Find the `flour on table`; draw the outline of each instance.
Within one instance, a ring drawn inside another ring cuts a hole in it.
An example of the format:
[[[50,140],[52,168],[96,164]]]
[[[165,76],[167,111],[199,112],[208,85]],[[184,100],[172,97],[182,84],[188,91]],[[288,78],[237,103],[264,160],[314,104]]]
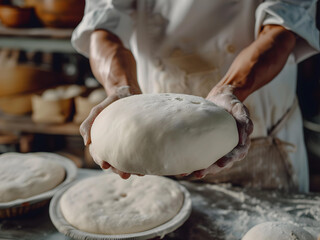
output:
[[[91,130],[91,137],[92,141],[91,148],[95,160],[100,164],[105,161],[121,171],[138,174],[175,175],[185,173],[190,173],[194,171],[207,168],[220,158],[232,150],[238,143],[238,132],[235,120],[230,114],[210,101],[195,96],[180,94],[143,94],[128,97],[118,100],[103,110],[95,120]]]
[[[314,240],[320,235],[320,194],[291,194],[274,191],[259,191],[254,189],[240,188],[234,187],[230,184],[210,184],[204,183],[198,184],[187,181],[180,182],[187,187],[191,194],[194,214],[189,221],[193,228],[182,227],[178,233],[167,239],[183,239],[177,237],[182,232],[186,232],[186,239],[240,240],[251,228],[260,223],[269,222],[280,222],[289,223],[304,229],[312,235]]]
[[[65,171],[64,167],[57,163],[39,156],[28,154],[11,153],[9,154],[4,154],[0,156],[0,162],[1,166],[0,171],[0,203],[9,202],[18,199],[24,199],[51,190],[62,182],[65,176]]]
[[[163,177],[153,176],[143,176],[145,177],[131,176],[128,180],[124,180],[115,174],[105,174],[100,176],[87,178],[73,186],[64,193],[60,201],[60,207],[63,215],[70,224],[82,231],[99,234],[123,234],[140,232],[154,228],[172,219],[179,211],[183,204],[183,194],[179,188],[178,184],[171,180]]]

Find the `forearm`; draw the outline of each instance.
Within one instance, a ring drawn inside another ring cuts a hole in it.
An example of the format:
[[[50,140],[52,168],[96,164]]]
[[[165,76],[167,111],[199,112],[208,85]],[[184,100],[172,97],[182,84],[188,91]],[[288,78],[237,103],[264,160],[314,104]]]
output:
[[[289,55],[294,48],[296,39],[293,33],[280,26],[267,25],[263,29],[256,40],[238,55],[230,67],[227,73],[224,77],[210,93],[208,97],[223,85],[229,85],[233,86],[233,93],[239,100],[244,101],[249,95],[269,82],[281,71],[285,64]]]
[[[121,41],[118,37],[111,33],[104,30],[96,30],[91,34],[90,43],[90,64],[94,75],[97,79],[104,87],[108,95],[114,94],[116,91],[116,89],[122,86],[130,86],[130,90],[131,94],[137,94],[141,93],[141,91],[137,81],[136,63],[134,58],[132,54],[129,50],[124,47]]]

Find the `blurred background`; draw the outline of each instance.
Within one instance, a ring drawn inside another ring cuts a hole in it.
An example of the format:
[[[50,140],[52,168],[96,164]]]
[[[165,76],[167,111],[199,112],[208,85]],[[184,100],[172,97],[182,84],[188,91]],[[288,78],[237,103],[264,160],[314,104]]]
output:
[[[102,89],[92,75],[88,60],[75,52],[71,45],[70,40],[73,29],[81,21],[84,9],[84,0],[0,0],[0,153],[13,151],[26,153],[27,152],[42,151],[55,152],[67,156],[75,162],[78,167],[92,168],[96,167],[83,143],[79,133],[79,126],[88,114],[91,108],[105,97]],[[299,64],[297,92],[304,117],[305,137],[309,158],[311,191],[320,191],[320,55],[316,55]]]

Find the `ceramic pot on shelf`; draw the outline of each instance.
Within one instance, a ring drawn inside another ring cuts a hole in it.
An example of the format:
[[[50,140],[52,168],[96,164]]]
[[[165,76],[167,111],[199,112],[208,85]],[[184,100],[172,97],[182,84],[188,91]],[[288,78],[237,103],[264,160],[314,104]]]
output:
[[[0,20],[3,25],[7,27],[14,27],[12,28],[20,27],[24,27],[30,25],[31,21],[33,20],[34,10],[32,7],[20,7],[8,5],[1,5],[0,3]]]
[[[83,17],[85,4],[85,0],[26,0],[26,6],[32,6],[35,8],[36,14],[39,19],[43,25],[47,27],[58,28],[72,28],[76,27]]]

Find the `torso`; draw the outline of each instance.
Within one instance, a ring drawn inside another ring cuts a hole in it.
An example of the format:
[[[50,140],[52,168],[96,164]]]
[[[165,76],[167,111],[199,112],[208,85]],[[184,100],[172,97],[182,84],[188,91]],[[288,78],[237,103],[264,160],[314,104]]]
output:
[[[131,40],[131,48],[137,61],[139,83],[144,93],[164,92],[185,93],[205,97],[214,85],[224,76],[232,62],[239,52],[254,41],[255,15],[256,8],[263,1],[247,0],[218,0],[214,1],[208,0],[197,1],[193,0],[176,1],[172,0],[163,1],[157,0],[144,1],[138,1],[137,13],[135,17],[137,21],[136,31]],[[254,125],[254,131],[251,138],[266,137],[271,129],[279,121],[294,102],[295,96],[297,66],[292,55],[285,66],[275,79],[265,86],[252,94],[246,99],[245,104],[249,109]],[[277,134],[280,138],[296,145],[298,150],[296,154],[290,154],[291,160],[299,179],[300,190],[307,191],[308,185],[308,178],[307,161],[303,139],[301,141],[302,131],[302,125],[300,111],[298,108],[295,117],[288,120],[288,124]]]
[[[172,0],[162,1],[138,1],[138,8],[136,18],[137,22],[136,33],[137,39],[132,39],[132,49],[137,61],[139,83],[144,93],[164,92],[185,93],[205,97],[218,81],[224,76],[232,62],[239,52],[254,41],[255,10],[262,1],[246,0],[248,1],[224,0],[214,1],[208,0],[196,1],[192,0],[176,1]],[[256,127],[253,134],[254,137],[266,136],[269,130],[282,116],[286,110],[290,108],[295,96],[296,65],[293,59],[289,59],[287,65],[274,81],[250,96],[245,103],[249,109]]]

